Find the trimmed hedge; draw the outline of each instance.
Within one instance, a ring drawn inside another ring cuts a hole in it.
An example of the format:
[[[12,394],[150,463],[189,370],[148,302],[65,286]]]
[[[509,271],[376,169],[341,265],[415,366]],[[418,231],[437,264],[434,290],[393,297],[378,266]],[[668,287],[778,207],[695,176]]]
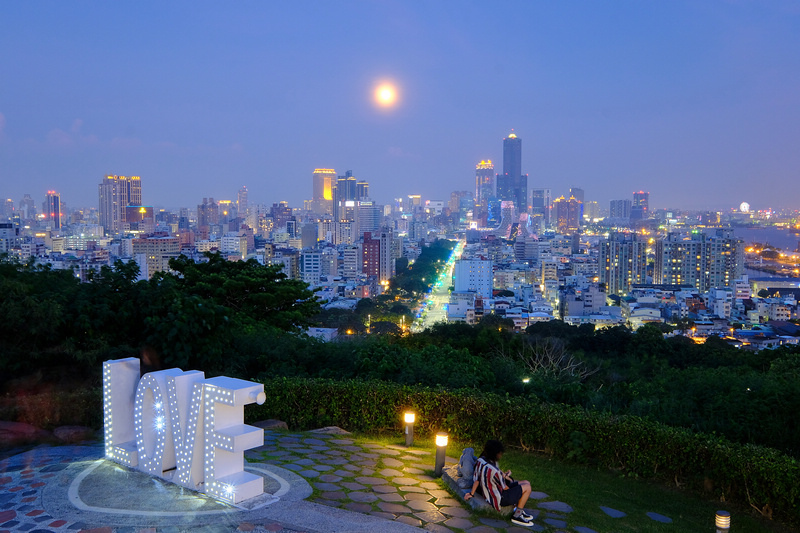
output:
[[[247,407],[246,412],[249,421],[276,418],[286,421],[290,427],[300,429],[334,425],[356,432],[395,431],[399,429],[402,411],[412,408],[418,415],[414,431],[425,436],[444,429],[456,440],[479,442],[491,437],[530,450],[543,451],[559,459],[581,459],[635,477],[650,478],[712,491],[715,497],[752,505],[768,516],[775,516],[794,523],[800,522],[800,462],[774,449],[733,443],[721,437],[668,426],[633,416],[616,416],[558,404],[546,404],[515,397],[505,397],[473,390],[440,390],[373,381],[282,378],[264,382],[267,400],[264,405]]]

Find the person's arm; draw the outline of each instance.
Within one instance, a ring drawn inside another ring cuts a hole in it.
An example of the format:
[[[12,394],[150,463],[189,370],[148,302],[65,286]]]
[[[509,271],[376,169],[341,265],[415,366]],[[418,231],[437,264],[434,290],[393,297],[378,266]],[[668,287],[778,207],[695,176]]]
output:
[[[470,499],[474,496],[477,489],[479,485],[479,480],[476,479],[473,484],[472,488],[471,489],[468,493],[466,493],[464,497],[465,501]]]

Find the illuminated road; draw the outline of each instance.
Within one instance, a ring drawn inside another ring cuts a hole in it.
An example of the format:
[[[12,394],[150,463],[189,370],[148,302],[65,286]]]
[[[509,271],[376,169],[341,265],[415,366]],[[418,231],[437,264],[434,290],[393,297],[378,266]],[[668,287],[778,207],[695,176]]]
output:
[[[445,267],[430,292],[423,301],[421,306],[417,310],[417,314],[422,316],[413,322],[412,331],[420,331],[438,322],[446,321],[447,317],[447,312],[446,307],[449,302],[449,291],[452,281],[453,270],[455,261],[460,258],[464,248],[465,240],[460,240],[454,249]]]

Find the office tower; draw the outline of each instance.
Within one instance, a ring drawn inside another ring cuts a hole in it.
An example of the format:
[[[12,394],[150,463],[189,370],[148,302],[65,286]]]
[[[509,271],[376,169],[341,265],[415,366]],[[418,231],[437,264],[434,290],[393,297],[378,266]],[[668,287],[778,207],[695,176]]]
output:
[[[30,194],[24,194],[23,199],[19,203],[19,209],[23,220],[33,220],[36,216],[36,210],[35,203],[33,199]]]
[[[631,219],[631,210],[632,204],[631,200],[612,200],[610,203],[610,218],[619,219]]]
[[[291,208],[285,200],[278,203],[274,203],[270,210],[270,215],[273,220],[274,227],[280,229],[287,228],[288,221],[294,221],[294,219]]]
[[[0,254],[9,252],[14,248],[19,247],[19,227],[12,222],[8,221],[6,222],[0,222]]]
[[[198,228],[209,228],[210,226],[219,224],[219,208],[213,197],[209,198],[203,198],[203,203],[197,206],[197,224]]]
[[[324,168],[318,168],[314,170],[312,177],[312,209],[316,214],[321,215],[332,214],[334,180],[336,179],[336,174],[334,169]]]
[[[513,201],[519,213],[526,213],[528,209],[527,196],[527,175],[522,175],[521,164],[521,139],[517,137],[513,132],[503,142],[503,174],[497,177],[497,195],[501,201]]]
[[[151,206],[125,206],[125,224],[123,228],[124,232],[153,233],[155,230],[155,223],[154,208]]]
[[[125,177],[127,176],[106,175],[99,185],[99,211],[100,225],[104,227],[106,233],[118,233],[123,230],[125,222],[125,206],[137,206],[142,204],[142,193],[141,178],[137,176]]]
[[[338,176],[333,192],[333,215],[335,221],[339,221],[346,220],[342,217],[347,216],[346,207],[354,207],[354,203],[357,198],[357,179],[352,175],[352,171],[348,170],[344,176]],[[347,202],[352,203],[348,206]]]
[[[392,247],[393,235],[391,230],[385,230],[378,233],[366,232],[363,235],[362,252],[362,272],[368,276],[372,276],[377,278],[379,283],[385,287],[388,285],[389,281],[394,275],[394,260],[392,256]]]
[[[51,190],[47,192],[43,208],[44,213],[49,226],[53,229],[57,230],[61,228],[61,223],[62,209],[60,195],[58,192]]]
[[[243,187],[239,189],[237,199],[237,207],[238,217],[242,219],[246,219],[248,212],[248,191],[246,186],[241,186]]]
[[[0,206],[0,218],[8,218],[10,219],[13,215],[15,210],[14,207],[14,203],[12,199],[4,200]]]
[[[635,234],[611,233],[608,238],[600,243],[599,276],[601,282],[605,284],[607,294],[623,295],[629,293],[632,284],[646,283],[647,257],[647,242]]]
[[[383,211],[382,207],[369,200],[357,201],[352,213],[355,215],[356,231],[357,234],[362,234],[365,232],[377,232],[380,227],[382,219]]]
[[[584,217],[589,220],[599,219],[600,213],[599,203],[595,201],[584,202]]]
[[[365,200],[369,199],[369,185],[367,181],[358,181],[356,184],[356,200]]]
[[[551,189],[533,189],[531,196],[531,215],[535,218],[539,216],[541,217],[544,226],[549,226],[551,215],[552,204]]]
[[[631,220],[643,220],[649,218],[649,192],[640,191],[633,193],[633,200],[631,208],[631,214],[630,216]]]
[[[475,194],[475,200],[477,204],[485,207],[487,202],[490,197],[494,196],[494,166],[491,160],[483,160],[476,165],[475,180],[476,185]]]
[[[573,197],[566,199],[562,196],[553,202],[553,209],[556,222],[556,226],[558,233],[567,235],[577,232],[580,226],[580,220],[582,208],[582,203]]]
[[[179,230],[184,231],[188,231],[190,228],[189,216],[189,212],[188,208],[180,208],[178,220],[178,226]]]
[[[477,297],[486,298],[491,298],[493,286],[493,264],[491,260],[479,259],[460,259],[454,262],[453,281],[454,292],[475,292]]]
[[[744,272],[744,242],[733,236],[732,230],[718,230],[713,236],[695,232],[686,237],[676,233],[669,233],[667,237],[656,242],[654,278],[656,283],[665,284],[688,284],[703,292],[717,288],[730,287]]]

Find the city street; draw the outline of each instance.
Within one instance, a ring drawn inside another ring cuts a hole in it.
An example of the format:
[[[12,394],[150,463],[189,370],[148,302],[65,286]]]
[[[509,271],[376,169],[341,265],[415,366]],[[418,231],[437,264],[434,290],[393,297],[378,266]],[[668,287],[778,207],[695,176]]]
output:
[[[414,323],[412,331],[417,332],[429,327],[438,322],[447,320],[447,305],[449,301],[453,270],[455,261],[460,258],[464,248],[465,240],[460,240],[454,249],[444,269],[437,280],[432,287],[431,291],[422,302],[421,306],[417,308],[417,314],[421,316]]]

